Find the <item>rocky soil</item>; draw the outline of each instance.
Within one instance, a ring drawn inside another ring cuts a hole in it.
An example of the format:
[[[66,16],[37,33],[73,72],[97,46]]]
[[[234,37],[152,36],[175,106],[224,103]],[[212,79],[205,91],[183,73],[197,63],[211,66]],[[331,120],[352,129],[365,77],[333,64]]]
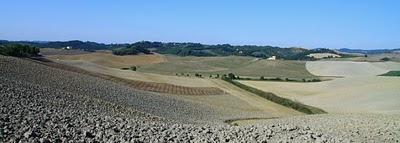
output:
[[[183,102],[161,95],[133,90],[111,82],[88,76],[54,69],[37,64],[28,60],[0,56],[0,142],[267,142],[349,142],[353,141],[360,142],[400,142],[400,115],[366,115],[360,114],[350,115],[324,115],[302,116],[280,119],[274,119],[263,121],[253,125],[239,126],[220,124],[213,117],[215,113],[211,110],[205,111],[198,109],[208,109],[195,105],[187,105]]]

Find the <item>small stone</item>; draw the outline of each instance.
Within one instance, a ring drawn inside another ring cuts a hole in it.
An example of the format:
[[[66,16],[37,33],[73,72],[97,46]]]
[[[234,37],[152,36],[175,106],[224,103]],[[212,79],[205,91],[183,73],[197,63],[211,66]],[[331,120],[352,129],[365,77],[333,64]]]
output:
[[[95,137],[92,133],[88,132],[87,133],[86,131],[85,136],[89,138],[94,138]]]

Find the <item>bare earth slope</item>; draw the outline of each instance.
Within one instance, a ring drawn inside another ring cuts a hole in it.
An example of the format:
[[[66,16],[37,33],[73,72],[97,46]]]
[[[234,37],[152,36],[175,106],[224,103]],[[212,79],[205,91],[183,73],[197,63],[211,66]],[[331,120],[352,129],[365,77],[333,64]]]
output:
[[[186,102],[174,96],[167,96],[160,94],[135,90],[126,86],[98,78],[73,72],[57,69],[29,61],[12,58],[4,58],[3,56],[0,63],[2,68],[0,72],[1,75],[7,77],[11,80],[20,80],[36,84],[45,87],[49,87],[87,96],[90,98],[97,98],[115,103],[121,105],[130,106],[140,111],[148,113],[168,119],[177,120],[184,122],[197,122],[206,121],[211,123],[214,122],[222,122],[219,118],[223,117],[220,114],[206,106],[199,104]]]

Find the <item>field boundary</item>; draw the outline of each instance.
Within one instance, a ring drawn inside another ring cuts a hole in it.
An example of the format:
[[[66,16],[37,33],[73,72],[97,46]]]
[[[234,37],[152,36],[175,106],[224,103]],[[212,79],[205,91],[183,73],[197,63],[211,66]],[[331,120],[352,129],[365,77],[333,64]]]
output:
[[[233,80],[227,77],[222,77],[222,81],[223,80],[232,84],[238,87],[255,94],[261,97],[271,101],[280,105],[288,107],[303,113],[310,114],[322,114],[327,113],[327,112],[323,110],[316,107],[311,106],[307,105],[285,98],[278,96],[273,93],[267,92],[248,86]]]

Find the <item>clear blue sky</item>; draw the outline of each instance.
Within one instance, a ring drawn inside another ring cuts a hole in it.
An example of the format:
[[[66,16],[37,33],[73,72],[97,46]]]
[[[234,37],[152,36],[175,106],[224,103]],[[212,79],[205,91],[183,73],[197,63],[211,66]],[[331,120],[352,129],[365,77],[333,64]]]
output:
[[[197,42],[209,44],[227,43],[237,45],[249,44],[282,46],[284,47],[297,46],[309,48],[360,48],[367,49],[400,48],[400,0],[268,0],[253,1],[249,0],[200,0],[196,1],[184,0],[102,0],[2,0],[0,6],[0,39],[11,40],[85,40],[108,43],[134,42],[144,40],[170,42]]]

